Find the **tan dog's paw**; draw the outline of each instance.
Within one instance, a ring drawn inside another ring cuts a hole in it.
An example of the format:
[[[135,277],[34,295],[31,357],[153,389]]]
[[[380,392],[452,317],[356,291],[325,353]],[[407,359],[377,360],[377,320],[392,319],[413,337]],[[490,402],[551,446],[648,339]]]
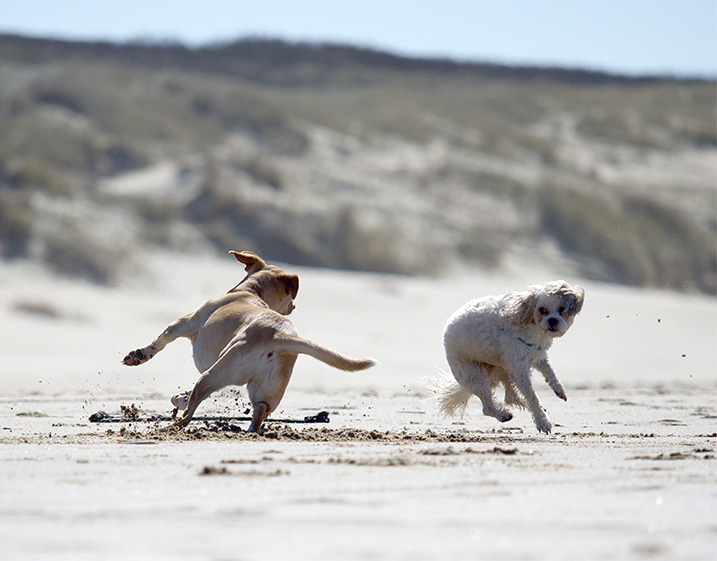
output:
[[[191,418],[189,418],[184,415],[182,415],[175,420],[172,424],[167,427],[169,429],[180,430],[184,428],[188,425]]]
[[[180,431],[187,426],[188,422],[181,422],[182,417],[180,417],[166,427],[162,427],[158,428],[158,432],[165,433],[176,433]]]
[[[136,366],[145,362],[151,358],[144,353],[142,349],[134,350],[127,354],[122,361],[122,364],[129,366]]]

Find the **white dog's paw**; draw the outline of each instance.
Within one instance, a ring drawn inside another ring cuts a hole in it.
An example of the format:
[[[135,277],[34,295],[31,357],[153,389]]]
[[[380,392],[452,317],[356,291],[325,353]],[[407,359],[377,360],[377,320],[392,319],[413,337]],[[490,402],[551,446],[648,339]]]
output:
[[[543,432],[546,434],[550,434],[552,427],[551,422],[547,418],[543,416],[543,417],[535,419],[535,425],[539,432]]]
[[[561,399],[565,401],[567,401],[567,396],[562,386],[558,386],[554,388],[554,390],[555,394]]]
[[[487,416],[491,416],[495,418],[501,422],[506,422],[512,420],[513,414],[509,411],[505,409],[487,406],[483,406],[483,414]]]

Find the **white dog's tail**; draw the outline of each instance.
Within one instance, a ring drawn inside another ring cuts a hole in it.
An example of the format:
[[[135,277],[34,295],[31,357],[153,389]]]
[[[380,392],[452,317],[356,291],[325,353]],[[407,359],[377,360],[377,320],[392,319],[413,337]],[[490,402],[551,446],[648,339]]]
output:
[[[438,402],[440,412],[446,416],[453,416],[459,413],[463,416],[467,406],[468,401],[473,394],[468,390],[459,385],[458,383],[447,375],[441,377],[428,379],[426,383],[429,388],[433,393]]]
[[[378,364],[374,359],[352,359],[312,341],[293,336],[283,335],[279,335],[274,340],[271,346],[274,352],[281,354],[305,354],[317,359],[335,368],[346,371],[357,371],[364,370]]]

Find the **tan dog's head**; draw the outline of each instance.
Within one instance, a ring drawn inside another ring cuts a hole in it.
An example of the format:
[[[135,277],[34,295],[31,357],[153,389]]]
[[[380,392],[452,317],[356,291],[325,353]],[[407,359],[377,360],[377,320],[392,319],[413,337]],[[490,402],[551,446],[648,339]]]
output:
[[[565,281],[559,280],[543,285],[529,286],[528,293],[519,293],[515,310],[514,320],[521,324],[534,324],[551,337],[562,337],[572,324],[576,315],[582,310],[585,294],[584,290],[578,286],[572,287]]]
[[[293,301],[298,294],[299,282],[299,276],[287,274],[278,267],[267,264],[264,260],[254,253],[247,251],[240,252],[229,251],[235,258],[246,266],[247,276],[229,292],[240,290],[252,292],[258,296],[273,310],[284,315],[289,315],[295,308]]]

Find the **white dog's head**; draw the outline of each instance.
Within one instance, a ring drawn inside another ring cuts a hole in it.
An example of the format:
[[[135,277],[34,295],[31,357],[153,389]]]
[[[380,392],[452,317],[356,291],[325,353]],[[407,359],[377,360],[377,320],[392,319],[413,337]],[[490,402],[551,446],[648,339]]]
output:
[[[515,322],[523,325],[534,324],[550,337],[559,337],[565,334],[582,308],[585,294],[583,289],[578,286],[572,287],[565,281],[559,280],[543,285],[529,286],[528,292],[514,293],[509,312]]]

